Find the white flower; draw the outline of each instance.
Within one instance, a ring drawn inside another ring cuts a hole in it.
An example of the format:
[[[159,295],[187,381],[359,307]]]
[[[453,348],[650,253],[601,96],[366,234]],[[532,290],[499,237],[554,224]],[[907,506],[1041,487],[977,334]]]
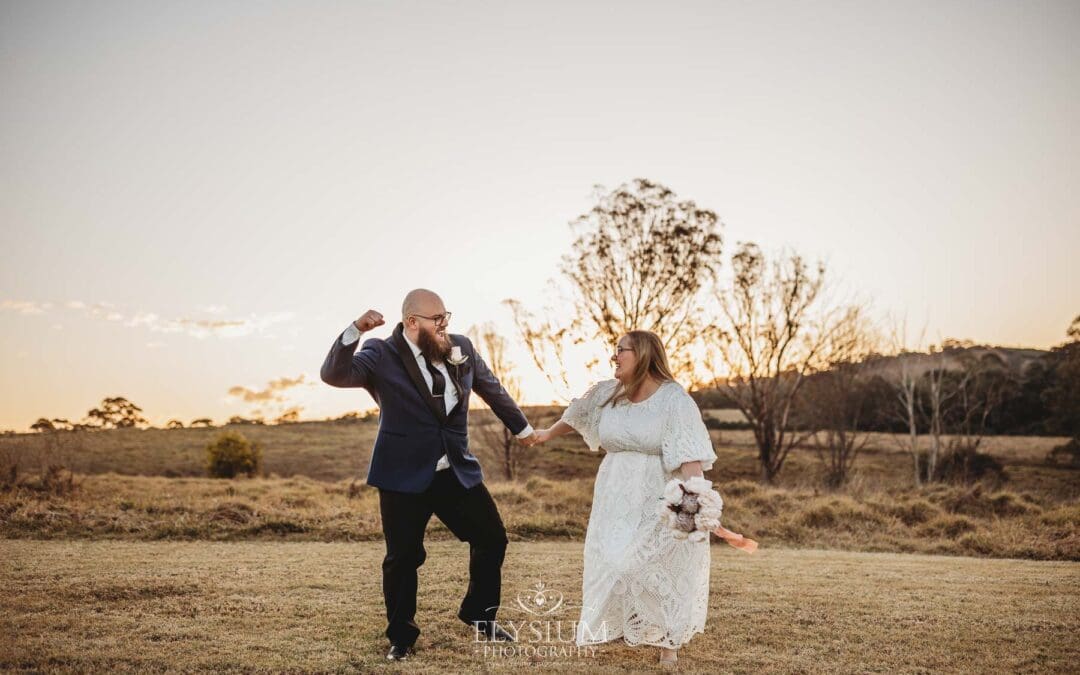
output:
[[[454,345],[451,349],[451,353],[447,360],[453,365],[458,366],[464,363],[468,360],[468,356],[463,354],[460,346]]]
[[[710,533],[720,526],[723,506],[723,500],[719,493],[712,488],[712,482],[699,475],[685,480],[674,478],[665,485],[664,493],[657,508],[662,523],[672,531],[672,536],[678,539],[698,542],[707,540]]]
[[[716,490],[709,489],[709,490],[698,493],[698,501],[702,508],[703,509],[712,509],[721,510],[723,507],[723,499]]]
[[[695,527],[697,531],[709,532],[719,527],[720,523],[719,518],[699,513],[694,518]]]
[[[701,493],[711,490],[712,486],[712,482],[700,476],[693,476],[684,482],[685,487],[688,492]]]
[[[683,496],[682,481],[676,478],[668,482],[664,489],[663,498],[664,502],[673,506],[680,504]]]

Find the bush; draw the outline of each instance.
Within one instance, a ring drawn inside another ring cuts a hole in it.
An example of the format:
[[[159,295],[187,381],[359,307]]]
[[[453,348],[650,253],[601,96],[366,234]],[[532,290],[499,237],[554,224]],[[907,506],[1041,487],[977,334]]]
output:
[[[938,507],[924,499],[915,499],[910,501],[900,503],[888,508],[887,512],[896,517],[908,527],[919,525],[928,522],[941,513]]]
[[[943,514],[920,527],[919,532],[924,536],[946,537],[952,539],[969,532],[975,531],[978,526],[970,519],[961,515],[951,515]]]
[[[253,477],[261,470],[262,456],[262,450],[258,443],[252,443],[239,432],[228,431],[221,434],[212,442],[206,446],[207,472],[210,477],[221,478],[233,478],[241,472]]]
[[[1008,476],[1001,462],[989,454],[977,452],[973,447],[958,447],[943,454],[938,460],[934,480],[947,483],[960,484],[971,484],[982,481],[999,487],[1008,480]],[[924,467],[928,465],[928,455],[921,453],[920,464]]]
[[[1064,444],[1054,447],[1047,456],[1047,463],[1054,465],[1060,465],[1075,468],[1080,468],[1080,439],[1074,438]]]

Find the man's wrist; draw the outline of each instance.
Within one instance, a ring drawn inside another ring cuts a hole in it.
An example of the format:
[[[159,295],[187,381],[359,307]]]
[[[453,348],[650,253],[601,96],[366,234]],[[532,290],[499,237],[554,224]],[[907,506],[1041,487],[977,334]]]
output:
[[[348,346],[358,341],[362,333],[356,326],[355,322],[351,322],[349,326],[343,332],[341,340],[343,345]]]
[[[527,423],[526,427],[521,431],[516,434],[516,438],[521,439],[527,438],[533,434],[534,430],[531,424]]]

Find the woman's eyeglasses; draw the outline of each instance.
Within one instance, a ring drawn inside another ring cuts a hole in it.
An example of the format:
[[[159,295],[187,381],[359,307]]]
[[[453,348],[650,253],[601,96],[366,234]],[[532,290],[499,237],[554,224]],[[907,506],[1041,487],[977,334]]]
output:
[[[631,348],[621,347],[617,347],[615,354],[612,357],[612,362],[616,362],[619,355],[623,352],[627,351],[634,352],[635,350]]]

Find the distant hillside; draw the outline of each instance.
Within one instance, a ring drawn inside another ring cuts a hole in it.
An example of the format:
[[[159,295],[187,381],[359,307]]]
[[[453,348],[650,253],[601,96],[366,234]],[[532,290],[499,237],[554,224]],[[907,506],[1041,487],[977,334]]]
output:
[[[1026,374],[1031,365],[1043,359],[1049,351],[1031,348],[1002,347],[971,345],[973,346],[947,347],[942,351],[933,353],[915,352],[908,352],[897,355],[878,357],[874,359],[871,372],[884,376],[893,375],[903,368],[908,368],[916,376],[920,376],[943,361],[948,369],[959,370],[966,361],[987,362],[1002,366],[1010,371],[1021,375]]]
[[[874,358],[870,367],[870,373],[884,377],[894,376],[907,367],[915,377],[920,377],[943,360],[947,369],[956,370],[967,360],[986,361],[1001,365],[1011,372],[1024,376],[1032,366],[1051,353],[1047,350],[1028,348],[957,344],[946,341],[945,350],[932,353],[920,352],[906,352],[898,355],[878,356]],[[703,388],[691,393],[702,408],[729,408],[733,407],[726,399],[723,393],[717,388]]]

